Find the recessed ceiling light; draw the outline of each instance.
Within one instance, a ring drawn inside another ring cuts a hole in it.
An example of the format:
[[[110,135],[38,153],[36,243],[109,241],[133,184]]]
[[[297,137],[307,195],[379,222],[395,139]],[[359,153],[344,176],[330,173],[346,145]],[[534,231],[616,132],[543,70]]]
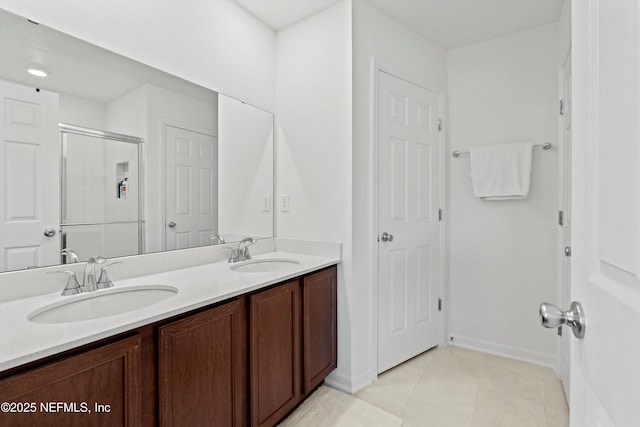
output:
[[[35,68],[31,68],[27,69],[27,72],[35,76],[45,78],[43,77],[47,77],[48,74],[44,70]]]

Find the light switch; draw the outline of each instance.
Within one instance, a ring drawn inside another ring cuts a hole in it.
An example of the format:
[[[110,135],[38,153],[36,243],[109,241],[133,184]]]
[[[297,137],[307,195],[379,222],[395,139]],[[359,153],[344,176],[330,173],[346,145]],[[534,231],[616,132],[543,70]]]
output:
[[[271,210],[271,206],[272,202],[271,195],[264,195],[263,198],[263,207],[262,211],[265,212],[270,212]]]
[[[289,195],[287,194],[284,194],[280,195],[280,211],[283,212],[288,212],[289,210]]]

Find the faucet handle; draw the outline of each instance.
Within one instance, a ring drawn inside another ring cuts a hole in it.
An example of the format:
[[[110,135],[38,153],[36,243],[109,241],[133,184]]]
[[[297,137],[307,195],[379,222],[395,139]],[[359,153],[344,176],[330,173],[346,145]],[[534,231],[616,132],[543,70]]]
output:
[[[123,261],[118,261],[107,265],[101,268],[100,275],[97,284],[97,289],[104,289],[109,288],[114,286],[114,285],[109,276],[107,269],[112,266],[117,264],[121,264]]]
[[[240,261],[239,252],[240,254],[239,250],[231,247],[225,246],[226,247],[222,247],[222,249],[226,249],[230,251],[229,257],[228,260],[229,263],[235,263]]]
[[[82,290],[75,274],[76,273],[72,271],[67,270],[63,271],[51,271],[46,274],[68,274],[68,281],[64,289],[61,294],[62,296],[81,294]]]

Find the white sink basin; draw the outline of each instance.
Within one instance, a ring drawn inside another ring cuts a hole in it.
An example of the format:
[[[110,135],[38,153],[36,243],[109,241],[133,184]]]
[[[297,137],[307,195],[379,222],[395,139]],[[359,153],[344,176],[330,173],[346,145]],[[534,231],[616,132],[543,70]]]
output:
[[[83,294],[52,304],[36,309],[28,315],[28,320],[39,323],[59,323],[74,322],[111,316],[137,310],[163,301],[177,294],[178,289],[165,285],[147,285],[143,286],[134,286],[123,288],[112,288]]]
[[[235,271],[240,272],[246,272],[257,273],[278,271],[292,267],[300,263],[297,260],[284,258],[276,258],[272,259],[260,259],[247,261],[232,265],[230,268]]]

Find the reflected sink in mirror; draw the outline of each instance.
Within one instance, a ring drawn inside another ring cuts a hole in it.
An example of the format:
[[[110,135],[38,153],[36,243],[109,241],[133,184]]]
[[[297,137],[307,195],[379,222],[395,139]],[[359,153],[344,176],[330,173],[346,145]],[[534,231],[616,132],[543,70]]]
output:
[[[231,266],[230,269],[239,272],[244,272],[257,273],[278,271],[292,267],[300,263],[296,259],[278,258],[275,259],[265,259],[253,260],[240,263]]]
[[[177,294],[179,289],[165,285],[146,285],[144,286],[134,286],[123,288],[114,288],[82,294],[76,297],[39,308],[28,315],[28,321],[39,323],[58,323],[75,322],[111,316],[141,309],[163,301]]]

